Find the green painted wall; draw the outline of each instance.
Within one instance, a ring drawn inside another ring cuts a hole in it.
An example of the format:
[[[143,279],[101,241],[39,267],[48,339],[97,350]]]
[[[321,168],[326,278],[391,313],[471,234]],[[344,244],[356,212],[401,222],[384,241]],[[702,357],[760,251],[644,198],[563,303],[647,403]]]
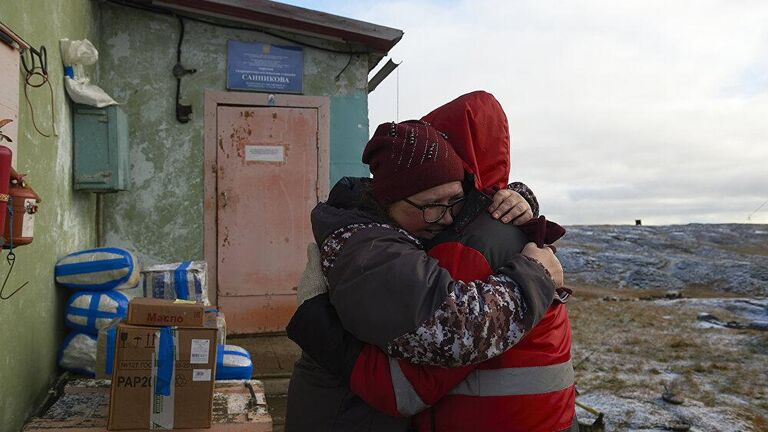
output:
[[[34,129],[21,85],[20,92],[17,170],[28,175],[27,179],[43,200],[35,222],[35,239],[33,243],[16,250],[17,262],[8,285],[11,290],[29,279],[29,285],[10,299],[0,302],[0,431],[19,431],[26,418],[42,401],[56,374],[56,351],[65,331],[63,327],[63,305],[67,293],[53,284],[53,269],[57,258],[75,250],[93,246],[95,242],[95,198],[90,194],[72,192],[72,169],[71,112],[63,88],[61,63],[58,40],[62,38],[97,40],[95,4],[88,0],[0,0],[0,20],[36,48],[42,45],[47,47],[50,79],[54,90],[57,137],[43,138]],[[29,90],[37,122],[43,132],[51,131],[50,94],[46,86]],[[4,251],[0,265],[0,278],[4,278],[8,270]]]
[[[182,63],[185,67],[197,69],[197,73],[184,78],[182,82],[182,102],[193,106],[192,120],[186,124],[177,123],[175,116],[175,80],[170,72],[175,64],[179,25],[175,18],[104,3],[101,7],[100,85],[118,101],[122,103],[130,122],[131,191],[106,196],[104,208],[104,224],[105,244],[133,249],[148,262],[166,262],[203,258],[203,186],[202,182],[204,105],[204,90],[225,90],[226,66],[226,44],[228,39],[278,44],[290,44],[282,40],[257,32],[229,29],[188,21],[182,50]],[[345,175],[368,175],[367,168],[359,161],[362,149],[368,137],[367,100],[367,57],[355,56],[337,81],[335,77],[347,64],[350,56],[305,48],[304,94],[310,96],[329,96],[331,103],[331,183]]]
[[[331,186],[343,176],[350,176],[367,177],[370,173],[367,166],[361,162],[362,151],[368,139],[368,122],[367,99],[367,90],[347,94],[331,96],[331,163],[330,168]]]

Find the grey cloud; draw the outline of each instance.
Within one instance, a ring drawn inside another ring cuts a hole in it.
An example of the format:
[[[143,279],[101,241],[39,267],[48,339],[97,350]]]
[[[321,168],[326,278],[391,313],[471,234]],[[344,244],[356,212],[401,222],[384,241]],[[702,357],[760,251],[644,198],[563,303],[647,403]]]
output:
[[[768,80],[766,73],[768,38],[768,2],[761,1],[667,0],[582,0],[567,2],[548,0],[468,0],[449,2],[430,0],[388,1],[358,0],[331,12],[403,29],[406,35],[390,54],[403,64],[368,99],[371,127],[396,118],[397,85],[399,80],[399,119],[415,118],[467,91],[485,89],[495,94],[509,116],[512,138],[512,178],[528,182],[538,194],[544,210],[563,223],[630,223],[638,216],[648,223],[740,222],[768,196]],[[768,208],[753,216],[755,222],[768,223]]]

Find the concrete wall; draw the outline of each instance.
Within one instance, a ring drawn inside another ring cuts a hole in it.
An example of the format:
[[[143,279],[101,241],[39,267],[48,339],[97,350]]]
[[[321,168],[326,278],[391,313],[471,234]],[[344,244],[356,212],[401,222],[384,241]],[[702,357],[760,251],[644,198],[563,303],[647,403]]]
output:
[[[0,19],[34,47],[47,47],[50,79],[54,90],[57,137],[46,138],[39,135],[33,127],[22,84],[20,91],[17,166],[19,172],[28,173],[27,179],[43,200],[35,222],[35,239],[33,244],[16,249],[16,264],[4,296],[28,279],[29,285],[8,300],[0,300],[0,431],[19,431],[31,410],[41,403],[56,373],[56,352],[63,335],[63,304],[67,293],[53,284],[53,269],[57,258],[72,251],[93,246],[95,242],[95,198],[90,194],[72,192],[72,167],[71,112],[62,85],[62,70],[58,42],[61,38],[97,40],[95,4],[88,0],[51,1],[47,0],[1,0],[0,5]],[[37,123],[43,132],[51,131],[51,107],[48,86],[28,89]],[[0,282],[8,271],[5,250],[0,261]],[[3,80],[16,78],[3,76]]]
[[[106,197],[104,208],[104,235],[106,244],[125,247],[137,252],[147,262],[166,262],[203,258],[203,192],[202,175],[203,153],[203,97],[206,90],[225,90],[226,72],[226,44],[229,39],[286,45],[291,43],[257,32],[229,29],[187,21],[182,51],[182,64],[187,68],[197,69],[197,73],[184,78],[182,82],[182,102],[193,106],[192,121],[183,125],[175,119],[175,100],[176,82],[171,72],[176,60],[176,46],[179,34],[179,24],[175,18],[104,3],[101,7],[100,21],[102,38],[99,68],[101,86],[123,105],[130,122],[131,190]],[[345,175],[368,175],[367,168],[359,161],[362,149],[368,137],[367,100],[367,57],[355,56],[338,81],[334,78],[347,64],[349,56],[305,48],[304,94],[310,96],[329,96],[331,101],[331,183]]]

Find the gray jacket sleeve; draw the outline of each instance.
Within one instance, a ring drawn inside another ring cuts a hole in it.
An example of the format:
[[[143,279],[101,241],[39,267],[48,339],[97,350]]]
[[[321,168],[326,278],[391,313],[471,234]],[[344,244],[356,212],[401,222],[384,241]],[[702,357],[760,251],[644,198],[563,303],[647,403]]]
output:
[[[372,224],[364,226],[350,226],[334,232],[321,246],[321,265],[328,279],[330,299],[337,311],[344,327],[360,339],[383,348],[395,338],[413,330],[433,315],[446,296],[452,280],[449,273],[438,265],[437,261],[428,257],[415,241],[386,225]]]
[[[321,250],[322,265],[330,285],[330,298],[345,328],[361,340],[380,346],[391,355],[414,363],[453,366],[480,362],[498,355],[516,343],[543,316],[554,295],[554,286],[539,266],[521,257],[503,267],[487,280],[467,283],[456,281],[419,247],[418,242],[406,234],[387,225],[367,224],[346,227],[334,232],[323,244]]]

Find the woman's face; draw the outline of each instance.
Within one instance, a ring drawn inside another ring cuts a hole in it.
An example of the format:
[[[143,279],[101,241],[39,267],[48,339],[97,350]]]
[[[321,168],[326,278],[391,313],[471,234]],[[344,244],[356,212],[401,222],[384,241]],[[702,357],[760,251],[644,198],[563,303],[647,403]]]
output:
[[[427,210],[427,218],[425,219],[424,211],[415,206],[428,206],[432,204],[451,204],[464,197],[461,181],[453,181],[422,191],[407,198],[411,203],[401,200],[390,205],[388,209],[390,217],[402,228],[419,238],[430,239],[453,223],[452,213],[457,215],[460,210],[461,202],[453,207],[452,211],[447,211],[438,221],[431,223],[427,222],[436,211],[437,216],[446,207],[435,207]]]

